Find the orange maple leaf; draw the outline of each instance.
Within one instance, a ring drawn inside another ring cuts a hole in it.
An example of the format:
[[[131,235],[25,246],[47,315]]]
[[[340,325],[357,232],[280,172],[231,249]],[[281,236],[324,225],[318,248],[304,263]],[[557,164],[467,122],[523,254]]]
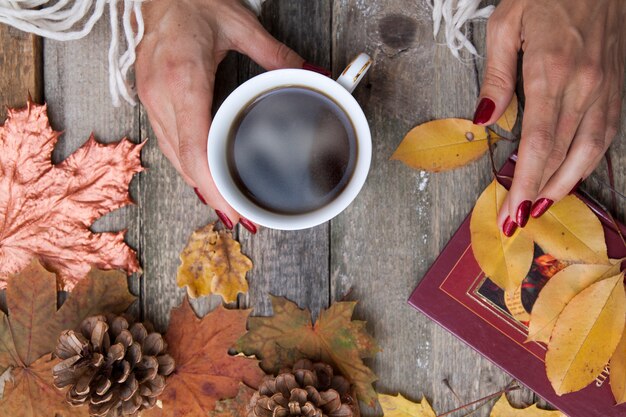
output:
[[[256,389],[265,375],[259,366],[258,360],[240,355],[235,356],[229,355],[229,350],[246,331],[246,321],[251,310],[228,310],[221,305],[201,319],[196,316],[186,297],[181,306],[172,310],[169,327],[165,337],[169,347],[169,353],[175,360],[176,368],[173,374],[168,377],[167,384],[164,391],[159,398],[162,402],[162,408],[155,407],[144,413],[146,417],[164,416],[171,417],[189,417],[206,416],[208,412],[214,410],[218,401],[234,398],[238,395],[241,383]]]
[[[141,172],[140,152],[143,144],[134,144],[126,139],[114,144],[99,144],[92,135],[83,146],[61,163],[53,165],[51,155],[60,134],[50,127],[46,105],[37,105],[29,101],[27,107],[21,110],[9,109],[6,123],[0,127],[0,289],[6,288],[8,275],[18,272],[28,265],[31,259],[37,258],[48,268],[57,273],[59,290],[70,290],[88,273],[92,266],[102,269],[122,269],[130,273],[140,270],[136,254],[124,241],[124,231],[113,233],[92,233],[88,228],[95,220],[105,214],[132,203],[127,188],[134,174]]]

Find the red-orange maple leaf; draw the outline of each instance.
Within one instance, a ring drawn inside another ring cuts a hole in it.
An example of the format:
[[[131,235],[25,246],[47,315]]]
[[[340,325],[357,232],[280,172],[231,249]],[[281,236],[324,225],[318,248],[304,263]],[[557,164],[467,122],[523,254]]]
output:
[[[29,102],[26,108],[19,110],[9,109],[6,123],[0,127],[0,289],[6,288],[7,276],[21,271],[35,257],[50,269],[57,273],[59,289],[69,290],[95,266],[100,269],[122,269],[130,273],[139,269],[136,253],[124,243],[124,231],[115,233],[92,233],[88,228],[97,218],[132,202],[128,193],[128,186],[134,174],[142,171],[140,159],[141,144],[137,145],[125,139],[117,143],[107,145],[98,143],[92,135],[84,145],[60,164],[52,165],[51,155],[60,133],[51,129],[47,115],[47,107]]]
[[[186,297],[180,307],[172,309],[170,323],[165,338],[169,347],[169,353],[176,361],[176,370],[168,378],[166,388],[159,398],[162,402],[162,408],[156,407],[144,413],[144,417],[201,417],[214,410],[218,401],[237,397],[241,383],[256,389],[265,375],[258,364],[258,360],[240,355],[235,356],[229,355],[229,350],[246,331],[246,322],[251,310],[230,310],[220,306],[202,318],[198,318],[192,309]]]

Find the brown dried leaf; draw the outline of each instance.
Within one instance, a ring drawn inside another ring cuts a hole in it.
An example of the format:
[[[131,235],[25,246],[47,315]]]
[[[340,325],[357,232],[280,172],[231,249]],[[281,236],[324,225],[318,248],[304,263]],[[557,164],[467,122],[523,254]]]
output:
[[[134,175],[142,170],[140,159],[141,145],[136,145],[127,140],[108,145],[97,143],[93,136],[79,149],[60,164],[52,165],[51,155],[60,133],[52,130],[47,117],[47,107],[29,102],[24,110],[8,110],[8,118],[0,130],[0,289],[6,288],[8,276],[25,268],[33,258],[37,258],[50,269],[58,273],[58,289],[70,290],[88,273],[92,266],[102,269],[123,269],[130,273],[140,270],[135,252],[124,243],[124,232],[110,233],[92,233],[88,227],[100,216],[131,203],[127,187]]]
[[[208,413],[209,417],[247,417],[248,408],[250,401],[256,390],[251,388],[244,384],[240,384],[237,396],[233,398],[219,401],[216,404],[215,409]]]
[[[546,355],[545,362],[547,375],[555,391],[559,395],[580,390],[593,382],[602,371],[615,351],[621,338],[626,320],[626,295],[623,282],[624,272],[612,277],[593,283],[573,298],[562,311],[554,326]]]
[[[437,172],[453,169],[467,164],[479,158],[488,150],[488,134],[493,144],[501,138],[492,131],[482,126],[474,125],[470,120],[451,118],[427,122],[412,129],[405,137],[391,157],[392,160],[400,160],[411,168]]]
[[[237,342],[237,349],[248,355],[254,355],[262,360],[261,367],[268,372],[276,373],[281,369],[292,365],[299,359],[305,358],[315,361],[321,361],[334,365],[338,371],[354,385],[359,399],[371,406],[375,405],[378,397],[371,384],[377,379],[374,373],[363,363],[362,358],[372,358],[380,349],[377,343],[366,331],[364,321],[351,321],[356,302],[336,302],[328,309],[321,312],[318,321],[313,325],[310,311],[299,309],[296,304],[281,297],[272,297],[274,317],[251,317],[248,321],[249,331]]]
[[[193,233],[186,247],[180,255],[182,263],[178,268],[177,283],[179,287],[187,286],[188,293],[191,297],[206,296],[214,293],[222,296],[226,303],[235,302],[238,293],[247,293],[248,285],[245,275],[253,267],[250,259],[241,253],[240,243],[233,239],[231,233],[223,230],[219,231],[214,230],[214,224],[210,224]]]
[[[86,316],[101,313],[122,313],[136,299],[128,292],[126,275],[118,271],[92,271],[80,281],[63,305],[57,310],[57,294],[55,290],[56,276],[46,270],[35,260],[18,274],[9,278],[7,282],[7,304],[9,315],[0,312],[0,374],[10,366],[13,382],[5,385],[4,394],[0,402],[0,416],[40,416],[50,414],[38,412],[42,410],[55,410],[62,416],[83,414],[73,408],[70,414],[65,405],[65,395],[53,388],[51,368],[56,362],[50,360],[50,354],[55,348],[57,338],[62,330],[76,328]],[[23,405],[31,404],[28,408]]]
[[[172,375],[168,377],[166,388],[160,397],[163,407],[145,411],[145,416],[189,417],[204,416],[216,407],[218,401],[235,397],[239,391],[241,382],[255,389],[265,375],[258,365],[258,361],[252,358],[229,355],[229,350],[245,332],[245,326],[250,310],[228,310],[220,306],[201,319],[194,313],[186,297],[181,306],[172,310],[169,328],[165,336],[169,349],[169,353],[176,361],[176,369]]]
[[[3,395],[0,401],[0,417],[38,417],[47,416],[70,417],[85,417],[89,415],[87,407],[72,407],[65,399],[66,395],[64,390],[59,390],[54,387],[52,379],[52,368],[61,360],[52,358],[49,353],[35,361],[28,367],[17,367],[12,372],[11,379],[6,382]]]

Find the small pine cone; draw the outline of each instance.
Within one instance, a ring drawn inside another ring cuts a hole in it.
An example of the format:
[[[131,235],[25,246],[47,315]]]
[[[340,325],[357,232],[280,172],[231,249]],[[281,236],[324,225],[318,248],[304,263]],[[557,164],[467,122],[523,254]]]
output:
[[[165,378],[174,371],[175,365],[173,358],[165,353],[167,346],[161,335],[152,331],[151,326],[141,323],[135,323],[126,316],[100,315],[87,318],[81,323],[79,331],[65,330],[59,338],[55,353],[62,361],[53,368],[54,383],[57,388],[70,387],[66,398],[69,403],[76,406],[88,404],[90,415],[111,417],[128,416],[137,416],[139,411],[153,407],[165,387]]]
[[[313,363],[309,360],[304,359],[299,361],[290,369],[281,371],[278,376],[266,378],[252,398],[248,410],[248,417],[358,417],[358,406],[351,395],[351,385],[343,376],[335,375],[331,366],[324,363]]]

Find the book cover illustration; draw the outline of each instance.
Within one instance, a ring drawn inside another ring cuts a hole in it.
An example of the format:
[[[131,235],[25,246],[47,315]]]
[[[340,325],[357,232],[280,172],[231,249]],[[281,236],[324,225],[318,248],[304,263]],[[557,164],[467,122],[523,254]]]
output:
[[[535,245],[533,262],[520,287],[513,293],[507,294],[490,280],[479,267],[473,255],[470,240],[470,217],[468,216],[424,277],[409,299],[410,304],[447,329],[570,417],[614,417],[626,415],[626,405],[616,406],[608,381],[609,370],[608,365],[592,384],[580,391],[560,396],[556,395],[546,375],[544,360],[547,346],[537,342],[527,342],[529,314],[538,295],[549,279],[567,265]],[[596,213],[603,224],[609,255],[612,259],[626,257],[626,250],[617,231],[615,223],[598,207],[583,196],[579,196]],[[501,171],[505,175],[511,175],[515,164],[509,159]],[[626,233],[626,227],[618,223],[622,233]]]

